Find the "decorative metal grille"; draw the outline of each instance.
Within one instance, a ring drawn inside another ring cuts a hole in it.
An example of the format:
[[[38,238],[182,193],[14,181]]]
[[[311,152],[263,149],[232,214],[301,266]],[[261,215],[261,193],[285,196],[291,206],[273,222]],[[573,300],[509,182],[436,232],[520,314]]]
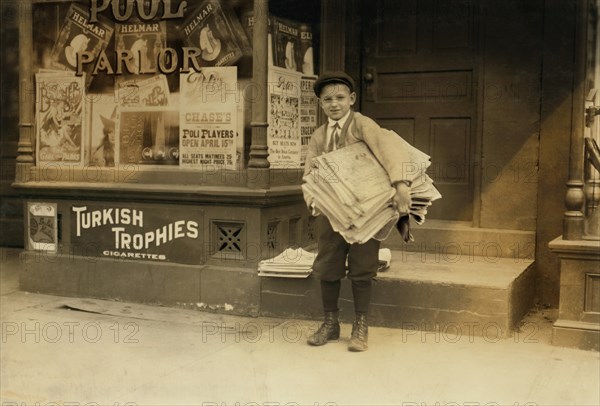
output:
[[[243,259],[244,255],[245,237],[245,224],[240,222],[228,222],[212,221],[213,231],[213,250],[214,256],[225,257],[229,258],[233,257],[237,259]]]

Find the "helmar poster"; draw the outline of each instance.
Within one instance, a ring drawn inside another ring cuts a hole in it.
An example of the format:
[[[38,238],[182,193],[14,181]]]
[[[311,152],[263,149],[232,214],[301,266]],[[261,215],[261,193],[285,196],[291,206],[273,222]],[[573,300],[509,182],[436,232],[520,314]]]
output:
[[[90,22],[88,9],[84,7],[72,4],[69,9],[61,27],[60,32],[53,47],[51,55],[51,67],[55,69],[67,69],[71,71],[77,71],[78,60],[83,52],[91,52],[94,58],[107,48],[114,31],[114,24],[104,16],[100,15],[95,23]],[[85,70],[87,73],[87,84],[89,84],[93,78],[91,74],[92,65],[87,65]]]
[[[268,95],[269,99],[267,143],[271,168],[300,168],[301,161],[300,116],[300,87],[301,73],[271,66],[269,70],[269,78]]]

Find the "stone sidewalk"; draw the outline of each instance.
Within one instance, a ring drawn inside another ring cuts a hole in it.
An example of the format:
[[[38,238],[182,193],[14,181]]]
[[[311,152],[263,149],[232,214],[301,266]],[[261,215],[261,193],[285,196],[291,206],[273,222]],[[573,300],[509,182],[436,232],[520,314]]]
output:
[[[0,254],[0,315],[2,327],[0,354],[0,405],[252,405],[398,405],[411,406],[434,405],[529,405],[600,405],[600,354],[550,346],[549,334],[554,311],[540,311],[527,317],[518,333],[504,339],[488,336],[479,337],[457,329],[445,328],[435,332],[381,328],[370,328],[370,350],[364,353],[351,353],[346,350],[350,326],[342,325],[342,339],[319,348],[306,346],[305,339],[317,325],[313,321],[240,317],[189,310],[106,301],[44,295],[18,291],[19,250],[1,249]]]

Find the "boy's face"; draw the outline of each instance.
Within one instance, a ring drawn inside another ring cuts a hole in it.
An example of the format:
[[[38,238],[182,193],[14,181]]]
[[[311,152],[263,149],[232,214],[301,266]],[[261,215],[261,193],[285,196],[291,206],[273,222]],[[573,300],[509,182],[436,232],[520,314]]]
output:
[[[324,113],[333,120],[338,120],[345,116],[345,115],[354,104],[356,100],[356,92],[350,92],[350,89],[346,85],[339,83],[327,84],[323,89],[322,89],[319,100]]]

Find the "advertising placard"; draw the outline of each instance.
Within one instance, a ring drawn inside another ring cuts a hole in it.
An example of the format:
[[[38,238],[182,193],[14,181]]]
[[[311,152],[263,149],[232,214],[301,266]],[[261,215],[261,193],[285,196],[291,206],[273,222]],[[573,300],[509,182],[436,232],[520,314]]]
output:
[[[301,156],[301,165],[304,166],[309,143],[312,133],[317,129],[317,124],[318,100],[313,90],[313,86],[316,80],[316,76],[302,76],[301,81],[300,119]]]
[[[272,168],[300,168],[301,161],[300,116],[300,86],[301,74],[283,68],[271,67],[269,71],[269,95],[267,143],[269,152],[269,161]]]
[[[26,222],[27,232],[27,249],[32,250],[52,252],[56,252],[58,243],[57,207],[56,203],[27,202]]]
[[[127,260],[169,262],[188,264],[200,264],[204,255],[202,240],[203,211],[197,207],[165,205],[161,207],[139,204],[129,206],[118,204],[76,204],[70,208],[71,243],[87,256],[93,256]]]
[[[58,69],[67,69],[73,71],[77,70],[78,59],[85,52],[90,52],[95,59],[101,52],[105,50],[114,32],[113,23],[105,17],[99,15],[96,22],[91,24],[88,11],[82,7],[72,4],[69,9],[61,27],[59,34],[51,52],[51,67]],[[90,73],[92,66],[90,65],[86,67],[88,84],[93,79]]]
[[[73,72],[64,71],[60,72],[43,72],[36,74],[36,156],[38,165],[57,162],[73,164],[83,164],[83,132],[85,116],[85,96],[84,77],[77,77]]]
[[[237,88],[237,67],[212,67],[190,72],[180,75],[180,164],[182,168],[213,169],[236,169],[237,159],[238,140],[241,136],[239,123],[243,123],[243,111],[239,111],[240,95]]]

